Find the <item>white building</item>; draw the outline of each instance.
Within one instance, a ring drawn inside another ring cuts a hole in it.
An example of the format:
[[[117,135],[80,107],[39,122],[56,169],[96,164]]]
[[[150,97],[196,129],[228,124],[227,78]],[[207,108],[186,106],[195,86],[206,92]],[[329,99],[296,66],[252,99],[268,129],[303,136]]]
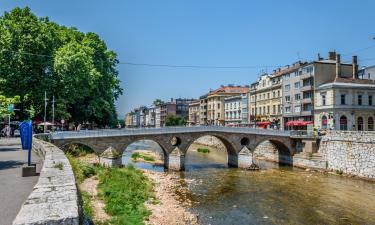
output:
[[[375,81],[370,80],[347,78],[342,78],[340,77],[331,82],[320,85],[316,89],[314,116],[315,126],[323,129],[347,130],[370,131],[374,131],[375,107]]]
[[[242,116],[241,112],[242,106],[242,99],[241,95],[238,95],[234,96],[228,97],[224,99],[224,105],[225,121],[225,125],[228,126],[235,126],[241,124],[242,120]]]
[[[161,106],[155,106],[155,127],[161,127]]]
[[[156,107],[152,106],[148,108],[146,116],[146,119],[145,123],[146,127],[155,127],[155,108]]]

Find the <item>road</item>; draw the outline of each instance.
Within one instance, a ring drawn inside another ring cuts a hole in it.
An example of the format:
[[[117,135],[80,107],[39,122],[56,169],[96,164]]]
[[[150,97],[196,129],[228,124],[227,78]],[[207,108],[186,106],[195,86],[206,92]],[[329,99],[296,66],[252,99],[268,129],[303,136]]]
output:
[[[21,177],[21,168],[24,163],[27,163],[27,151],[21,151],[20,138],[13,138],[9,139],[0,139],[0,219],[0,225],[11,225],[13,220],[18,213],[22,205],[32,191],[34,186],[37,182],[39,176],[29,177]],[[41,160],[34,152],[32,155],[32,161],[37,164],[37,172],[39,172],[41,168]]]

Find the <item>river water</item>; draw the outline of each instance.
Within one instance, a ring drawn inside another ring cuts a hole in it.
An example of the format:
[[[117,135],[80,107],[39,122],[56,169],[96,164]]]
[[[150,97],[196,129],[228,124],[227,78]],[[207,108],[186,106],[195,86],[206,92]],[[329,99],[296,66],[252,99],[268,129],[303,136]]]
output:
[[[194,150],[200,146],[193,146],[186,155],[186,170],[180,173],[182,186],[188,188],[189,192],[187,198],[193,201],[191,210],[199,215],[199,222],[203,225],[279,224],[375,224],[375,183],[336,175],[316,172],[308,172],[304,170],[262,161],[258,161],[261,171],[246,171],[234,168],[227,168],[226,161],[226,153],[212,148],[210,153],[200,153]],[[131,149],[155,149],[154,145],[149,148],[142,143],[133,145],[124,153],[123,163],[128,163]],[[160,171],[164,171],[163,167],[155,166],[145,163],[136,163],[136,167]]]

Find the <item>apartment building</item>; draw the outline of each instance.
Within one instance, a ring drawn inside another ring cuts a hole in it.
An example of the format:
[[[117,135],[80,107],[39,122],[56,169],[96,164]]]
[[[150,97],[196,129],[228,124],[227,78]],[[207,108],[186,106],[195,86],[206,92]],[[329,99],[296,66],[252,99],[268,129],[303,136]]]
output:
[[[249,111],[250,110],[249,107],[250,87],[248,87],[248,92],[246,94],[242,94],[241,97],[241,125],[244,126],[248,126],[250,122]]]
[[[358,73],[357,57],[353,56],[351,67],[351,71],[348,70],[349,66],[340,62],[340,55],[336,54],[335,71],[335,75],[329,82],[321,82],[316,85],[315,96],[314,121],[315,126],[323,129],[347,130],[370,131],[374,131],[375,107],[374,97],[375,95],[375,81],[370,79],[365,79],[359,78]]]
[[[157,128],[161,127],[161,107],[162,106],[158,105],[156,106],[155,107],[155,127]]]
[[[226,97],[227,97],[244,94],[248,92],[248,87],[230,85],[226,86],[222,86],[219,88],[207,94],[207,124],[214,125],[219,125],[224,126],[225,124],[225,115],[224,102]]]
[[[188,125],[190,126],[199,125],[200,123],[200,117],[199,119],[200,113],[200,100],[197,100],[189,104],[189,114]]]
[[[271,74],[266,73],[261,75],[257,81],[250,85],[250,122],[253,125],[257,125],[274,127],[279,128],[282,123],[282,115],[281,111],[282,99],[282,90],[281,86],[282,80],[282,76],[285,71],[280,70],[275,71]]]
[[[242,120],[242,95],[234,95],[236,96],[226,97],[224,100],[225,123],[225,126],[238,126],[241,124]]]
[[[199,124],[201,125],[205,125],[209,124],[207,122],[207,99],[208,95],[206,94],[204,95],[202,95],[199,99],[200,103],[199,114]]]
[[[133,126],[133,122],[132,113],[127,113],[125,117],[125,126],[128,127],[128,128]]]

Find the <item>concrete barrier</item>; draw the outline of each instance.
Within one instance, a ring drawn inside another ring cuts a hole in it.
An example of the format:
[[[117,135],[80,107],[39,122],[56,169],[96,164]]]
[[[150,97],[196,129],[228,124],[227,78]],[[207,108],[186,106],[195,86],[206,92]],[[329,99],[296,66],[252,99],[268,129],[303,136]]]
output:
[[[44,224],[53,225],[57,224],[62,225],[78,225],[80,220],[79,219],[80,212],[78,192],[73,172],[70,164],[63,151],[50,143],[34,138],[33,143],[33,148],[44,160],[43,165],[38,182],[35,186],[34,189],[25,202],[17,216],[13,222],[13,225],[39,225]]]

